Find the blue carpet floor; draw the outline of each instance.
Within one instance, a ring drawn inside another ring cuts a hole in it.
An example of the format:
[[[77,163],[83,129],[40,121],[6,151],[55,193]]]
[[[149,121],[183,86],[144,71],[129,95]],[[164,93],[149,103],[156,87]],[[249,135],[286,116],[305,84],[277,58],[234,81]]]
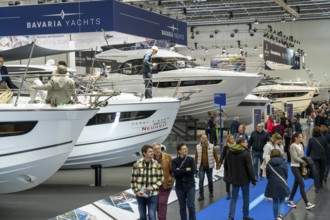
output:
[[[262,180],[257,182],[256,187],[250,189],[250,216],[257,220],[272,220],[273,218],[272,201],[265,200],[263,195],[266,187],[267,181],[266,177]],[[224,197],[197,213],[197,220],[227,220],[229,211],[230,200],[228,200]],[[236,207],[235,219],[242,219],[242,196],[241,192],[240,192]],[[294,179],[291,170],[290,166],[288,165],[289,176],[288,181],[290,188],[292,188]],[[307,191],[313,184],[313,179],[305,180],[305,190]],[[294,198],[295,204],[301,197],[298,186],[297,192]],[[285,215],[291,208],[286,205],[285,210]]]

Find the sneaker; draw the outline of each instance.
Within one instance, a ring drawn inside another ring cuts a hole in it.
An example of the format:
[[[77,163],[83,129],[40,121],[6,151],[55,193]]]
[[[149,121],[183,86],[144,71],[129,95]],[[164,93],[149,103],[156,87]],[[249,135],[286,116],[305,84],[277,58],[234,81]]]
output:
[[[308,202],[306,206],[306,208],[307,210],[311,209],[315,207],[315,204],[313,204],[309,202]]]
[[[296,204],[291,200],[288,201],[288,206],[293,207],[291,208],[296,208]]]
[[[248,217],[243,217],[243,220],[254,220],[254,218]]]
[[[198,201],[200,201],[204,200],[204,196],[200,196],[198,199]]]

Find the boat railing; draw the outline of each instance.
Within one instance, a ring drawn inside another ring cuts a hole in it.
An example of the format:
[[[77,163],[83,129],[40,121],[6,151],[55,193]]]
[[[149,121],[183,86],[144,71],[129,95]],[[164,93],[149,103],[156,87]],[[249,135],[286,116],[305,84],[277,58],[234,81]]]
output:
[[[79,102],[77,103],[82,103],[88,104],[88,108],[96,108],[102,106],[107,105],[107,100],[114,96],[120,94],[120,92],[112,91],[100,91],[96,90],[95,81],[96,83],[95,77],[89,77],[90,79],[87,84],[83,83],[82,76],[80,75],[68,76],[70,75],[64,75],[60,77],[71,77],[75,80],[76,87],[75,91],[76,91],[78,97],[83,95],[84,99],[83,102],[81,99],[75,100]],[[1,94],[8,91],[12,92],[12,96],[15,95],[16,100],[15,102],[17,106],[18,97],[25,96],[30,96],[31,88],[32,85],[35,85],[35,79],[42,83],[47,83],[50,78],[54,76],[53,74],[29,74],[22,78],[23,74],[12,74],[6,75],[1,77],[10,77],[14,84],[20,84],[20,87],[16,89],[0,88],[0,98],[6,98],[1,96]],[[106,97],[101,100],[100,101],[100,97]],[[40,102],[44,102],[46,100],[40,100]]]

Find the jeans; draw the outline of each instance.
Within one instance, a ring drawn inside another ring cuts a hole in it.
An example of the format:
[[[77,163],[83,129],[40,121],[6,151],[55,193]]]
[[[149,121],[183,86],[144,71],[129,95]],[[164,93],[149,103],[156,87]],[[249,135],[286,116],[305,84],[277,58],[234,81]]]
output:
[[[172,188],[167,189],[163,189],[161,186],[159,189],[159,196],[157,208],[158,215],[158,219],[161,220],[166,220],[167,210],[167,205],[169,196],[172,189]]]
[[[253,165],[256,177],[257,180],[258,178],[258,161],[260,161],[260,166],[263,162],[263,151],[253,151],[252,156],[253,154]],[[262,175],[262,173],[259,174]]]
[[[195,201],[195,187],[187,190],[181,189],[176,188],[176,193],[178,198],[180,210],[180,214],[181,220],[187,220],[187,216],[186,209],[188,207],[189,216],[189,220],[196,220]]]
[[[204,196],[204,181],[205,173],[206,173],[208,181],[208,186],[210,194],[212,191],[213,193],[213,179],[212,175],[213,171],[213,168],[211,168],[200,166],[199,171],[199,190],[200,196]]]
[[[242,185],[238,185],[232,184],[232,196],[230,204],[229,217],[234,218],[235,214],[236,205],[239,193],[239,188],[241,188],[243,196],[243,217],[247,218],[248,216],[249,218],[249,182],[248,184]]]
[[[273,212],[275,220],[277,217],[278,219],[278,217],[281,213],[283,217],[284,212],[285,202],[285,197],[281,198],[272,198],[273,200]]]
[[[153,88],[152,76],[153,75],[149,74],[145,77],[144,76],[145,90],[145,97],[146,99],[151,98],[152,98],[152,86]]]
[[[138,204],[138,208],[140,216],[140,220],[147,220],[147,206],[148,208],[148,220],[156,220],[156,210],[158,199],[158,194],[157,196],[153,196],[149,197],[150,198],[136,196],[136,197]]]

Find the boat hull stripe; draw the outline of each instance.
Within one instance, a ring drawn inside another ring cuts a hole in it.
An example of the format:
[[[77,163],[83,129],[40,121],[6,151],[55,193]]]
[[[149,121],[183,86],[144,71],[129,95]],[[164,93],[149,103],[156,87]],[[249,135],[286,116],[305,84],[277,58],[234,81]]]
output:
[[[59,146],[69,144],[73,142],[72,140],[70,141],[65,142],[52,145],[45,146],[43,147],[35,148],[27,150],[15,152],[4,154],[0,154],[0,157],[10,156],[12,155],[25,153],[30,152],[42,150],[50,148],[58,147]]]
[[[126,137],[119,138],[115,139],[108,140],[96,142],[92,142],[81,144],[76,144],[75,147],[87,145],[91,145],[96,144],[108,142],[116,141],[120,140],[125,139],[136,137],[146,135],[157,132],[161,131],[166,130],[169,128],[168,127],[154,131],[149,132],[147,133],[135,135],[130,136]]]

